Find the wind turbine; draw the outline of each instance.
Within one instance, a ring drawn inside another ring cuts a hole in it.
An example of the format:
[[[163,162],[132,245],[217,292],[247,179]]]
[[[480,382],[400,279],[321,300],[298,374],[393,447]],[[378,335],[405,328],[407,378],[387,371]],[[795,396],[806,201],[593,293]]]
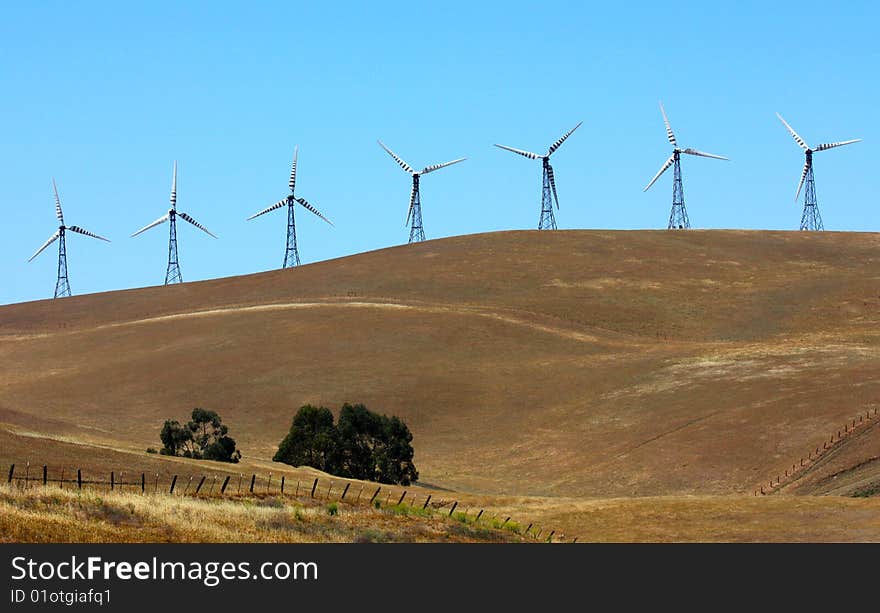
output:
[[[559,207],[554,172],[549,162],[551,156],[561,145],[583,122],[579,122],[576,126],[567,132],[550,146],[547,153],[542,155],[498,144],[494,146],[519,154],[530,159],[541,159],[543,167],[542,208],[538,226],[538,230],[551,229],[557,229],[552,206],[551,194],[556,203],[557,211]]]
[[[287,245],[284,259],[283,268],[293,267],[301,264],[297,246],[294,211],[296,202],[332,226],[332,222],[323,215],[313,206],[303,198],[294,196],[297,164],[298,146],[295,146],[293,161],[289,182],[290,194],[278,202],[247,218],[247,221],[287,205],[288,209],[287,240]]]
[[[775,114],[785,126],[798,144],[804,151],[806,159],[801,178],[796,192],[795,201],[797,201],[801,189],[806,181],[804,208],[800,225],[800,230],[823,230],[824,228],[819,210],[815,192],[812,158],[813,153],[858,142],[863,139],[858,139],[820,144],[813,150],[782,117],[779,113]]]
[[[670,166],[674,166],[673,193],[672,208],[668,224],[668,229],[690,229],[690,224],[684,201],[680,164],[680,154],[683,153],[691,155],[723,160],[728,160],[729,158],[699,151],[691,148],[681,149],[678,145],[661,101],[660,108],[666,128],[668,141],[673,145],[673,153],[664,163],[659,171],[642,191],[647,191]]]
[[[416,171],[386,146],[379,140],[376,141],[404,170],[412,175],[412,188],[410,202],[405,225],[409,225],[412,218],[408,243],[411,243],[425,240],[425,234],[423,230],[419,188],[419,184],[420,176],[460,162],[467,158],[460,158],[447,162],[431,165],[424,168],[420,171]]]
[[[170,226],[168,256],[168,265],[166,271],[165,285],[183,282],[178,260],[176,221],[178,216],[214,238],[218,238],[188,214],[176,211],[177,191],[177,162],[174,161],[173,174],[170,202],[171,206],[166,214],[137,231],[130,236],[134,237],[169,220]]]
[[[70,296],[71,292],[68,279],[66,248],[66,234],[67,230],[104,241],[109,242],[109,240],[93,233],[78,226],[65,226],[61,204],[54,178],[52,180],[55,200],[56,216],[60,224],[58,230],[27,260],[30,262],[55,241],[59,239],[58,270],[54,298]]]

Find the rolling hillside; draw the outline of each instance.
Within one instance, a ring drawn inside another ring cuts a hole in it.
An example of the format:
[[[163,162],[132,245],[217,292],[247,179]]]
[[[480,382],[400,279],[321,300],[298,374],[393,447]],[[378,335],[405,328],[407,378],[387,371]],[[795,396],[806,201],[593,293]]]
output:
[[[144,448],[157,445],[163,419],[184,418],[195,405],[218,410],[244,452],[244,466],[276,471],[270,460],[296,409],[306,402],[336,408],[347,400],[402,417],[413,430],[417,464],[423,483],[477,494],[593,498],[747,494],[825,440],[842,425],[880,402],[880,234],[731,231],[523,231],[463,236],[386,249],[292,269],[167,287],[153,287],[0,307],[0,460],[151,468],[175,460],[146,456]],[[834,458],[785,488],[785,492],[810,494],[864,492],[880,482],[880,427],[838,447]]]

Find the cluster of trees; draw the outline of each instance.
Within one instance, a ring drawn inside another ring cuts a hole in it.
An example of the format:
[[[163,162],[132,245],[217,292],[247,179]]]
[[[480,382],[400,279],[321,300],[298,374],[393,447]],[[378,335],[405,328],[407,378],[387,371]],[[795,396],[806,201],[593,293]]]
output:
[[[418,472],[413,463],[412,435],[405,423],[395,416],[391,417],[374,413],[361,404],[351,405],[347,403],[342,406],[337,424],[329,408],[304,405],[295,415],[289,432],[272,460],[296,466],[309,466],[342,477],[374,481],[382,483],[408,485],[418,479]]]
[[[242,455],[236,448],[236,443],[228,434],[228,428],[216,412],[196,407],[192,412],[191,419],[184,425],[175,420],[166,420],[161,431],[160,436],[163,446],[159,453],[165,455],[180,456],[197,459],[203,459],[237,463]]]

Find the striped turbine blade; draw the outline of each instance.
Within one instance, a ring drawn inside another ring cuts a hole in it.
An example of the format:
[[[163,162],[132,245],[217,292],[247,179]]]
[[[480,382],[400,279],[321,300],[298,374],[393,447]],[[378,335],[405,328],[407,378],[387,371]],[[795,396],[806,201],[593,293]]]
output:
[[[555,176],[553,168],[548,164],[547,169],[548,167],[548,175],[553,194],[556,203],[557,209],[559,209],[559,205],[557,193],[555,180]]]
[[[677,147],[677,142],[664,108],[661,101],[660,107],[666,129],[668,141],[675,147]]]
[[[297,198],[296,200],[305,208],[326,222],[332,226],[334,224],[321,213],[316,208],[303,198]]]
[[[527,151],[514,148],[499,144],[495,144],[495,146],[505,150],[513,152],[533,160],[542,157],[537,154]]]
[[[87,236],[95,238],[106,242],[110,242],[109,239],[103,237],[77,226],[71,226],[66,229]]]
[[[808,150],[810,148],[806,143],[782,117],[779,113],[776,113],[781,122],[782,122],[795,140],[804,150]]]
[[[378,144],[407,172],[414,174],[415,171],[404,161],[392,151],[387,147],[379,140],[377,140]]]
[[[270,212],[288,204],[288,199],[286,198],[270,206],[247,218],[247,220],[251,220],[266,213]]]
[[[297,164],[298,150],[298,146],[295,146],[295,148],[292,166],[289,182],[289,188],[292,195],[295,189],[295,185]]]
[[[583,122],[579,122],[577,125],[566,133],[551,145],[546,156],[550,155],[558,149],[561,145]]]
[[[36,251],[27,261],[30,262],[35,258],[44,250],[56,240],[60,235],[60,230],[57,230],[44,244],[39,247]]]
[[[807,160],[803,169],[801,177],[796,191],[795,202],[799,198],[799,194],[801,190],[805,180],[805,178],[811,166],[811,161]]]
[[[172,189],[171,187],[170,202],[172,208],[176,208],[177,194],[177,161],[174,162],[173,170]]]
[[[56,216],[62,225],[64,224],[62,209],[58,192],[56,184],[54,178],[52,179],[54,195],[55,200]]]
[[[442,168],[447,167],[465,160],[467,158],[460,158],[455,160],[447,162],[435,164],[430,166],[425,167],[419,174],[426,174],[437,170]]]
[[[674,155],[670,156],[657,173],[644,189],[643,191],[647,191],[657,180],[674,162]]]
[[[842,141],[830,143],[825,143],[818,145],[815,149],[815,151],[821,151],[850,144],[859,142],[863,139],[854,139],[852,140]]]
[[[206,233],[213,237],[218,238],[212,233],[205,227],[199,223],[192,217],[185,213],[179,213],[179,216],[188,222]]]

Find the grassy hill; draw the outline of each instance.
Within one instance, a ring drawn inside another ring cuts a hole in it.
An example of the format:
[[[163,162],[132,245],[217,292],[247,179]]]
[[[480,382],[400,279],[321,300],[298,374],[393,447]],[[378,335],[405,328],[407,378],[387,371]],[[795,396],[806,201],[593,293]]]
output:
[[[336,408],[346,400],[404,418],[414,434],[415,460],[424,483],[484,495],[597,498],[710,496],[751,493],[877,403],[880,396],[880,234],[735,231],[521,231],[463,236],[380,250],[292,269],[167,287],[153,287],[0,307],[0,461],[80,463],[102,470],[116,464],[154,468],[176,460],[146,456],[165,418],[183,419],[195,405],[219,411],[245,454],[243,470],[277,470],[270,460],[296,409],[306,402]],[[865,493],[880,482],[880,428],[838,443],[833,460],[812,465],[782,490],[793,493]]]

